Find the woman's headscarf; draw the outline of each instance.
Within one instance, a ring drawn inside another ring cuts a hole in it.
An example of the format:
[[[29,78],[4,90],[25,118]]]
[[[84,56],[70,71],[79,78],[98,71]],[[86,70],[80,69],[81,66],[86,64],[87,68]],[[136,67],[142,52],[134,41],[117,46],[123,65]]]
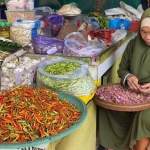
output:
[[[147,83],[145,82],[150,82],[150,69],[147,68],[150,68],[150,46],[148,46],[144,40],[142,38],[140,32],[140,27],[139,30],[137,34],[137,37],[135,38],[135,42],[134,42],[132,58],[131,63],[131,73],[137,76],[140,82]],[[141,28],[141,24],[144,18],[150,17],[150,8],[146,9],[141,18],[140,22],[140,26]]]

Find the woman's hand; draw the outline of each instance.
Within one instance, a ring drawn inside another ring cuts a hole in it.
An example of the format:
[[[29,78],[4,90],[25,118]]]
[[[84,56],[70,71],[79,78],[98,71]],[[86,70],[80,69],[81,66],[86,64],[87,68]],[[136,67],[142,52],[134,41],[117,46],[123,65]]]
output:
[[[148,84],[141,85],[139,88],[139,91],[143,93],[147,93],[146,94],[150,93],[150,83],[146,83]]]
[[[138,78],[134,75],[130,74],[127,78],[126,81],[127,79],[127,83],[130,89],[137,91],[139,90],[140,86],[138,83]]]

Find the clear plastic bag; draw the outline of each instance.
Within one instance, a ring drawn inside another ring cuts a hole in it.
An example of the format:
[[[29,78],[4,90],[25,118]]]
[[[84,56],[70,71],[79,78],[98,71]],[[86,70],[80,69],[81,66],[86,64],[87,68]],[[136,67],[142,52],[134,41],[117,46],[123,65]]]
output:
[[[127,31],[125,30],[116,30],[115,32],[111,34],[111,42],[114,43],[115,43],[121,40],[126,37],[127,33]]]
[[[46,61],[42,63],[38,66],[37,77],[37,85],[41,85],[38,83],[41,83],[45,85],[47,87],[57,91],[64,92],[77,96],[86,96],[91,94],[96,88],[94,81],[88,69],[89,68],[88,64],[85,63],[81,61],[69,59],[58,57],[54,57],[52,60]],[[56,64],[60,62],[71,62],[80,64],[80,67],[79,67],[74,70],[61,75],[54,75],[44,71],[44,68],[51,65],[55,63],[56,67],[56,71],[57,70],[59,66]]]
[[[97,46],[98,45],[91,45],[84,39],[83,35],[79,32],[75,32],[71,33],[67,36],[66,37],[64,40],[64,44],[65,44],[64,46],[63,55],[67,56],[71,56],[86,57],[90,57],[94,58],[98,55],[99,55],[102,50],[102,48]]]
[[[84,23],[85,22],[92,25],[93,29],[96,29],[100,28],[98,19],[95,17],[85,17],[84,19]]]
[[[39,54],[48,54],[48,55],[56,53],[61,53],[63,52],[64,44],[63,40],[58,39],[53,37],[49,37],[42,35],[37,35],[33,37],[32,40],[33,50],[34,48],[34,53]]]
[[[44,25],[43,21],[29,21],[31,20],[27,21],[19,20],[18,21],[14,21],[11,26],[10,29],[10,39],[16,43],[22,46],[28,45],[32,43],[31,42],[32,37],[37,35],[41,34],[41,29]]]
[[[72,3],[64,5],[57,11],[58,14],[63,15],[71,15],[80,14],[81,12],[82,11],[78,8],[77,4],[72,2]]]

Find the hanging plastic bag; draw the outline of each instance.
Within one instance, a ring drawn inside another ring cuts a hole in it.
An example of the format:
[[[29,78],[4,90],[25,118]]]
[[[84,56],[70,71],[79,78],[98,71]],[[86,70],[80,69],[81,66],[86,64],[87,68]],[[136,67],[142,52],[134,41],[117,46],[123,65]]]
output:
[[[102,48],[94,45],[91,46],[84,38],[82,34],[79,32],[74,32],[72,33],[71,33],[67,36],[66,37],[64,40],[64,44],[65,44],[64,46],[63,55],[67,56],[71,56],[86,57],[90,57],[94,58],[98,55],[99,55],[102,50]]]
[[[68,93],[77,96],[86,96],[91,94],[96,88],[94,81],[89,71],[89,67],[88,64],[81,61],[70,59],[63,58],[59,57],[54,57],[53,59],[44,62],[38,66],[37,77],[37,85],[39,86],[41,83],[47,87],[57,91]]]
[[[112,29],[119,29],[126,30],[131,26],[131,22],[124,19],[117,18],[115,19],[109,20],[109,28]]]

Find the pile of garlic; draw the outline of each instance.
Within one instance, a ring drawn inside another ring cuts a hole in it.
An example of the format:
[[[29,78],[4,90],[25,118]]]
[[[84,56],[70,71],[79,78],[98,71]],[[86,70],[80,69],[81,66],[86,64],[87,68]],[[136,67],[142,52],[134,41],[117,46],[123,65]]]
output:
[[[45,58],[46,57],[41,57],[38,59],[32,59],[26,56],[21,56],[23,57],[18,57],[17,59],[11,60],[11,61],[4,64],[1,69],[1,91],[7,90],[17,85],[26,85],[32,87],[33,85],[33,77],[37,69],[39,63],[43,61]]]

